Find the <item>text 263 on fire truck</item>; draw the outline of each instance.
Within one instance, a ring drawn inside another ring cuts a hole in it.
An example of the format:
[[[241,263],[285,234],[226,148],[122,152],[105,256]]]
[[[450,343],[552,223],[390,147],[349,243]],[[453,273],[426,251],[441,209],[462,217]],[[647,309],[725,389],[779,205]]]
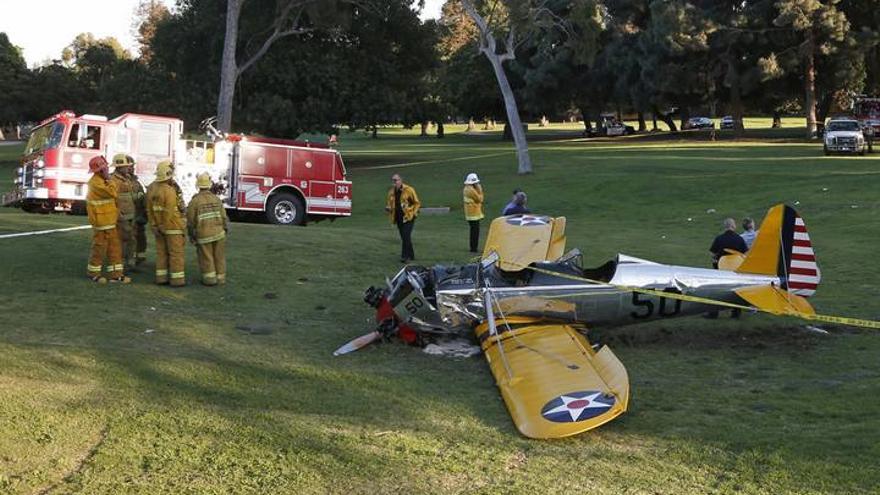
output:
[[[341,154],[327,145],[309,142],[219,133],[210,118],[202,123],[212,140],[183,139],[183,122],[178,118],[127,113],[113,119],[94,115],[76,115],[70,111],[63,111],[39,123],[31,133],[15,176],[15,189],[6,202],[16,204],[28,211],[76,211],[82,209],[87,190],[89,160],[97,155],[111,156],[123,152],[136,160],[136,173],[145,186],[152,181],[157,163],[170,158],[175,164],[175,177],[187,199],[197,192],[195,185],[197,175],[203,171],[210,174],[227,209],[262,212],[271,223],[303,225],[307,221],[351,215],[352,183],[347,178]]]

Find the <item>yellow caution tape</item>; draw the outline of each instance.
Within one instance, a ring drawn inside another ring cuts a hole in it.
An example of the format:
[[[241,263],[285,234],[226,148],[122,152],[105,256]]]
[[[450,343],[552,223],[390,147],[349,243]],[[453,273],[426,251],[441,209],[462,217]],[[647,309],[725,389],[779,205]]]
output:
[[[641,293],[671,299],[752,311],[756,311],[779,315],[774,312],[755,307],[700,297],[659,290],[611,284],[605,282],[530,266],[519,265],[523,268],[558,277],[600,285],[612,286],[622,291]],[[784,314],[785,315],[803,319],[865,328],[880,329],[880,322],[876,321],[837,316],[804,313],[791,311]]]

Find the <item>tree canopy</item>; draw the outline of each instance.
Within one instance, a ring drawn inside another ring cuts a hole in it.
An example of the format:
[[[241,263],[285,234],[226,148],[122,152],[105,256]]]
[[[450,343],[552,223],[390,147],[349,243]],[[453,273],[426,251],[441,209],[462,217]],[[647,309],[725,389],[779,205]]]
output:
[[[486,60],[479,28],[461,0],[447,0],[439,20],[419,21],[419,5],[408,0],[181,0],[172,13],[155,0],[142,0],[133,24],[140,53],[128,53],[114,38],[99,39],[88,33],[78,35],[55,61],[29,69],[13,41],[0,32],[0,124],[39,119],[66,107],[82,112],[112,114],[134,111],[179,115],[191,126],[219,109],[229,4],[239,5],[234,52],[236,72],[230,104],[233,129],[288,136],[307,131],[330,132],[340,126],[375,130],[385,124],[413,125],[430,121],[508,119],[510,106],[499,91],[498,70]],[[880,9],[870,0],[503,0],[470,2],[497,33],[493,57],[511,53],[502,70],[522,119],[581,117],[588,129],[605,111],[638,116],[641,130],[647,130],[646,116],[664,120],[674,128],[692,115],[733,115],[738,122],[745,113],[774,114],[800,112],[810,133],[830,114],[846,110],[854,94],[880,95]]]

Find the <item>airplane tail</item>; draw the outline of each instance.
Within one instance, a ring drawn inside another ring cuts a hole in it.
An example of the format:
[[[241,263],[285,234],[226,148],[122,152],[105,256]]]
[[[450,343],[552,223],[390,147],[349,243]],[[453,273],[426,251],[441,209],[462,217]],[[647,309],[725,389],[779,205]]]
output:
[[[736,272],[779,276],[782,282],[782,287],[792,294],[809,297],[815,293],[821,279],[821,275],[804,221],[792,207],[781,204],[770,208],[761,225],[754,243],[739,266],[735,270]]]

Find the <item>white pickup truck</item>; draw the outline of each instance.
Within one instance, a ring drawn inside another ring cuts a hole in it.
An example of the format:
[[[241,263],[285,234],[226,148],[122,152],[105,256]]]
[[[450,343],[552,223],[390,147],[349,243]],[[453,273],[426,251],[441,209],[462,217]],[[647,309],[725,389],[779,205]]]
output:
[[[825,127],[824,140],[824,153],[828,155],[834,152],[857,153],[863,156],[868,146],[863,132],[857,120],[853,119],[836,118],[829,121]]]

